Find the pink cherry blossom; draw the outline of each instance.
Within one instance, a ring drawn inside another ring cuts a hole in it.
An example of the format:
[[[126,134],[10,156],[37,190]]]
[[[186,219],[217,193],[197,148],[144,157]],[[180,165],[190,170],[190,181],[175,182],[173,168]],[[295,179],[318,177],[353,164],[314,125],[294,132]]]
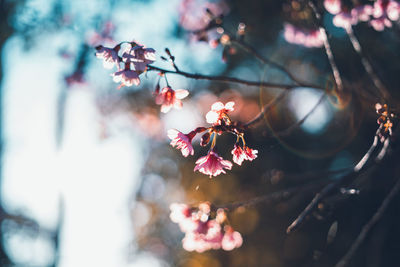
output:
[[[225,114],[230,111],[233,111],[234,109],[233,107],[235,103],[233,101],[229,101],[231,102],[227,102],[225,105],[221,102],[216,102],[211,106],[211,110],[206,114],[206,119],[208,123],[215,124],[221,124],[221,120],[224,113]]]
[[[246,146],[244,147],[244,151],[246,155],[246,160],[252,161],[253,160],[258,157],[257,156],[258,150],[255,150],[250,148]]]
[[[284,26],[284,34],[283,32],[284,37],[287,42],[305,46],[306,47],[319,47],[323,46],[323,40],[319,31],[319,30],[304,31],[290,24],[286,23]]]
[[[138,86],[140,83],[140,79],[138,74],[136,71],[128,69],[124,69],[116,72],[112,74],[114,82],[118,83],[121,82],[121,85],[118,87],[120,88],[124,86],[130,86],[134,85]]]
[[[359,5],[351,10],[351,16],[358,21],[369,21],[370,19],[370,17],[373,13],[373,7],[370,5]]]
[[[129,62],[133,64],[136,71],[140,73],[144,72],[147,68],[147,65],[153,63],[156,59],[155,50],[151,48],[144,48],[146,47],[140,45],[136,45],[134,46],[130,45],[130,47],[124,52],[122,56],[122,60],[125,62]]]
[[[168,137],[172,140],[170,143],[171,146],[181,150],[182,155],[186,158],[189,154],[192,155],[194,154],[194,150],[192,146],[192,138],[195,136],[189,134],[187,135],[182,133],[177,130],[173,129],[169,129],[171,130],[168,130]]]
[[[231,152],[233,156],[233,160],[236,164],[241,165],[244,160],[245,160],[246,156],[245,152],[243,150],[239,145],[235,144],[234,148]]]
[[[221,246],[223,250],[229,251],[239,247],[242,245],[243,241],[241,234],[238,232],[233,230],[230,226],[226,226],[225,233],[222,239]]]
[[[182,232],[195,231],[193,230],[198,229],[198,220],[194,220],[192,217],[192,213],[188,205],[184,204],[183,204],[174,203],[170,205],[171,214],[170,215],[171,222],[172,221],[178,224]]]
[[[384,30],[385,27],[392,27],[392,21],[396,21],[399,19],[400,15],[400,3],[396,1],[392,0],[378,0],[374,3],[372,15],[374,19],[370,20],[370,24],[375,30],[380,31]]]
[[[225,221],[226,215],[222,209],[219,209],[215,218],[210,219],[211,213],[211,207],[209,202],[204,202],[199,204],[198,209],[192,209],[185,204],[174,203],[170,205],[171,212],[170,217],[172,221],[179,224],[180,230],[186,234],[182,241],[183,248],[188,251],[195,251],[200,253],[212,249],[220,249],[221,247],[225,250],[231,250],[241,246],[242,240],[240,233],[234,231],[232,227],[228,225],[223,226]]]
[[[357,18],[353,17],[350,12],[341,12],[334,16],[333,20],[333,24],[337,27],[346,28],[344,29],[349,28],[353,25],[357,23]]]
[[[104,59],[103,60],[103,66],[108,69],[110,69],[114,67],[116,65],[119,70],[120,68],[118,53],[117,53],[119,48],[118,47],[113,49],[105,47],[101,45],[100,45],[96,47],[97,52],[96,53],[96,57]]]
[[[225,15],[229,12],[229,8],[227,4],[223,0],[211,2],[204,0],[182,0],[179,8],[180,18],[179,22],[182,27],[190,31],[194,31],[203,29],[210,23],[212,18],[206,13],[206,9],[210,10],[214,16],[219,16],[223,14]]]
[[[341,10],[341,0],[325,0],[324,2],[324,6],[327,11],[332,14],[338,14]]]
[[[195,231],[187,232],[183,240],[182,239],[183,248],[188,251],[196,251],[200,253],[212,249],[220,249],[223,236],[222,232],[222,228],[220,224],[214,220],[210,220],[206,222],[199,222],[198,227]]]
[[[210,151],[207,155],[200,158],[196,161],[196,165],[194,169],[194,171],[198,171],[205,174],[210,176],[210,179],[212,176],[216,176],[222,173],[226,173],[224,169],[226,169],[230,170],[232,166],[231,162],[227,160],[225,160],[216,153],[214,151]]]
[[[248,160],[250,161],[254,160],[257,156],[258,151],[256,150],[251,149],[246,146],[242,149],[238,144],[235,144],[235,146],[233,150],[231,152],[233,156],[233,160],[236,164],[241,165],[244,160]]]
[[[161,92],[157,95],[155,100],[156,104],[161,105],[161,112],[166,113],[173,107],[177,109],[181,109],[182,108],[182,104],[181,99],[185,98],[189,93],[188,91],[183,89],[179,89],[174,91],[171,87],[168,86],[163,88]]]

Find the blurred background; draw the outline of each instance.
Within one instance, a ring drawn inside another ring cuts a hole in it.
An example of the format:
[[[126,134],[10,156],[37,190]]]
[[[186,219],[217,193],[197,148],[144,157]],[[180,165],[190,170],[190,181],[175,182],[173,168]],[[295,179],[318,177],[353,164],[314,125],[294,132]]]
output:
[[[185,133],[206,124],[205,115],[215,101],[236,101],[233,120],[247,122],[260,112],[261,108],[281,92],[278,88],[262,88],[216,82],[190,80],[176,75],[167,75],[173,89],[185,88],[191,93],[183,102],[183,110],[161,114],[152,94],[159,78],[155,72],[143,73],[140,87],[124,87],[119,90],[100,60],[95,57],[95,47],[101,44],[110,48],[119,42],[134,40],[156,50],[158,59],[153,65],[171,69],[170,64],[159,59],[167,46],[171,50],[180,69],[190,72],[288,84],[292,81],[280,71],[260,63],[250,54],[237,47],[213,47],[188,32],[196,29],[206,7],[224,16],[224,26],[234,32],[242,21],[246,26],[245,40],[261,54],[283,65],[301,80],[331,89],[333,83],[330,67],[323,48],[310,48],[286,42],[283,25],[288,22],[307,30],[314,27],[310,11],[297,1],[257,0],[244,1],[162,0],[93,0],[89,1],[39,0],[0,0],[1,163],[0,172],[0,266],[57,266],[68,267],[91,266],[212,266],[333,266],[348,249],[362,227],[374,213],[399,175],[399,149],[394,142],[383,164],[374,164],[350,183],[325,199],[300,229],[287,236],[286,229],[322,186],[347,173],[368,150],[378,126],[374,105],[380,100],[344,30],[332,25],[332,15],[325,13],[323,22],[329,33],[336,61],[349,94],[340,104],[331,97],[322,98],[322,90],[303,87],[293,89],[267,113],[263,122],[246,134],[246,143],[259,151],[258,158],[212,179],[193,170],[195,161],[208,150],[196,144],[194,157],[185,158],[168,144],[167,129],[175,128]],[[169,205],[174,202],[193,204],[206,200],[218,205],[245,200],[293,187],[299,187],[298,193],[284,200],[237,209],[229,214],[230,224],[243,235],[243,246],[232,251],[185,252],[181,244],[183,234],[169,218]],[[390,105],[395,111],[398,105],[400,79],[399,28],[397,22],[390,28],[377,32],[366,23],[357,24],[354,29],[366,53],[391,94]],[[352,259],[350,266],[400,266],[399,195]],[[218,154],[229,160],[235,139],[231,136],[223,135],[218,140]],[[305,116],[304,122],[281,134]]]

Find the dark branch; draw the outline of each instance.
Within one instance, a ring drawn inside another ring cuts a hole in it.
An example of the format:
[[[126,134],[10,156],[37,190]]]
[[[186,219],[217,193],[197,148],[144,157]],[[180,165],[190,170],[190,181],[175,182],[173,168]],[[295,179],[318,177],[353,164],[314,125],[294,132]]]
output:
[[[263,82],[259,81],[250,81],[237,78],[233,77],[223,76],[216,76],[190,73],[183,71],[172,70],[168,70],[150,65],[148,65],[148,71],[158,71],[163,73],[167,73],[179,75],[189,78],[199,80],[206,80],[224,82],[241,84],[251,86],[270,88],[291,89],[299,86],[296,85],[292,85],[276,83]],[[316,87],[312,87],[314,88],[322,90],[322,88]]]
[[[334,267],[345,267],[349,262],[352,257],[358,248],[363,242],[366,238],[368,234],[373,227],[382,217],[392,200],[397,195],[400,190],[400,178],[395,185],[386,197],[374,215],[370,219],[367,224],[365,224],[360,233],[355,240],[346,254],[342,258]]]
[[[287,233],[290,233],[296,229],[304,222],[305,218],[313,212],[316,208],[322,199],[328,195],[335,189],[339,186],[346,181],[354,178],[364,167],[370,156],[376,147],[377,145],[378,135],[381,127],[379,127],[374,137],[374,141],[370,147],[367,152],[355,167],[354,167],[352,172],[337,179],[326,186],[318,193],[314,197],[310,203],[307,206],[298,216],[287,229]]]

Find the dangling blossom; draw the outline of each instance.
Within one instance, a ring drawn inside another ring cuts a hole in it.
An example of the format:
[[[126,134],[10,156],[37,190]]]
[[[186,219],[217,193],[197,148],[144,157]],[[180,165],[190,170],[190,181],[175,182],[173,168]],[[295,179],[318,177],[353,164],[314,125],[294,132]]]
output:
[[[252,161],[253,160],[258,157],[257,156],[258,150],[255,150],[250,148],[246,146],[245,145],[244,149],[246,156],[246,160]]]
[[[196,161],[196,165],[194,169],[194,171],[198,171],[202,173],[210,176],[210,179],[212,176],[216,176],[222,173],[226,173],[224,169],[228,169],[229,171],[232,167],[232,163],[230,161],[226,160],[225,160],[216,153],[215,152],[211,150],[207,155],[200,158]]]
[[[209,111],[206,115],[206,120],[208,123],[215,124],[221,124],[221,121],[226,113],[230,111],[233,111],[234,109],[233,107],[235,103],[232,100],[224,105],[222,102],[215,102],[211,107],[211,111]]]
[[[182,108],[182,104],[181,99],[185,98],[189,93],[188,91],[183,89],[174,90],[170,87],[168,86],[163,88],[159,94],[157,95],[155,100],[156,104],[161,105],[161,112],[166,113],[173,107],[177,109],[181,109]]]
[[[251,161],[258,157],[257,156],[258,151],[253,149],[251,149],[246,146],[242,149],[241,145],[235,144],[234,148],[231,152],[233,156],[233,160],[236,164],[241,165],[244,160],[248,160]]]
[[[138,74],[136,71],[125,68],[126,69],[122,70],[116,72],[112,74],[114,82],[118,83],[121,82],[120,86],[117,88],[119,89],[124,86],[130,86],[134,85],[138,86],[140,83],[140,79]]]
[[[108,69],[112,69],[115,65],[120,71],[120,63],[118,55],[118,52],[121,46],[117,46],[112,49],[113,48],[108,48],[101,45],[100,45],[96,47],[97,52],[96,53],[96,57],[104,59],[103,60],[103,66]]]
[[[186,135],[174,129],[170,129],[169,131],[168,129],[168,137],[172,140],[170,143],[171,146],[181,150],[182,155],[186,158],[189,154],[192,155],[194,154],[194,150],[192,146],[192,140],[196,133],[194,132],[195,133],[192,132]]]
[[[185,204],[172,203],[170,207],[171,211],[170,216],[171,220],[179,225],[181,231],[185,233],[185,236],[182,241],[183,248],[188,251],[195,251],[200,253],[212,249],[219,249],[230,250],[242,246],[242,238],[239,232],[234,231],[232,227],[226,224],[226,214],[222,209],[218,209],[217,214],[215,218],[211,218],[211,208],[209,202],[204,202],[199,205],[198,209],[190,208]]]

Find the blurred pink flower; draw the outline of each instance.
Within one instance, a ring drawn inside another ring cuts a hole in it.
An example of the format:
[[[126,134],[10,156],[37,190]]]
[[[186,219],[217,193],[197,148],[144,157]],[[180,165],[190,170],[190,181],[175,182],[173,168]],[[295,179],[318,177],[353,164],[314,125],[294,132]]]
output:
[[[392,27],[392,21],[396,21],[399,19],[400,15],[400,3],[396,1],[392,0],[377,0],[374,4],[373,8],[373,12],[372,15],[374,19],[370,20],[370,24],[375,30],[380,31],[384,30],[385,27]]]
[[[325,0],[324,2],[324,6],[327,11],[332,14],[338,14],[341,10],[341,0]]]
[[[112,74],[114,82],[118,83],[121,82],[121,84],[118,88],[118,89],[124,86],[130,86],[134,85],[138,86],[140,83],[140,79],[138,74],[136,71],[128,69],[123,69],[125,70],[118,71]]]
[[[228,102],[225,105],[221,102],[216,102],[211,106],[211,110],[206,114],[206,120],[208,123],[215,124],[221,124],[221,120],[223,119],[223,115],[230,111],[233,111],[234,109],[233,107],[235,103],[232,101]]]
[[[231,250],[241,246],[242,240],[240,233],[234,231],[232,227],[228,225],[223,226],[226,217],[225,213],[221,208],[217,213],[217,218],[213,219],[208,218],[212,214],[210,204],[206,202],[199,204],[199,208],[195,210],[188,207],[187,205],[174,203],[170,205],[171,212],[170,217],[172,221],[179,224],[180,230],[186,234],[182,241],[183,248],[188,251],[195,251],[200,253],[212,249],[220,249],[221,247],[225,250]]]
[[[350,28],[350,27],[358,22],[357,18],[356,18],[350,14],[352,13],[346,12],[341,12],[333,17],[333,24],[337,27],[346,28]]]
[[[223,250],[229,251],[239,247],[242,245],[243,241],[241,234],[238,232],[233,230],[232,227],[228,226],[225,226],[225,233],[222,239],[221,245]]]
[[[103,66],[108,69],[110,69],[114,67],[114,65],[120,70],[120,63],[118,55],[119,46],[116,47],[112,49],[113,48],[108,48],[101,45],[100,45],[96,47],[97,52],[96,53],[96,57],[104,59],[103,60]]]
[[[320,30],[316,30],[308,31],[307,32],[293,26],[292,24],[286,23],[284,26],[284,34],[283,32],[284,37],[287,42],[295,44],[302,45],[306,47],[319,47],[323,46],[323,40],[319,31]]]
[[[169,131],[168,129],[168,137],[172,140],[170,143],[171,146],[181,150],[182,155],[186,158],[189,154],[192,155],[194,154],[194,150],[192,146],[192,139],[194,135],[189,133],[187,135],[174,129],[170,129]]]
[[[174,91],[171,87],[168,86],[163,88],[161,92],[157,95],[155,100],[156,104],[161,105],[161,112],[166,113],[173,107],[177,109],[181,109],[182,108],[182,104],[181,99],[185,98],[189,93],[187,90],[183,89],[179,89]]]
[[[181,26],[187,30],[192,31],[200,30],[206,28],[212,19],[206,11],[206,9],[210,10],[214,16],[226,15],[229,11],[228,5],[222,0],[212,3],[205,0],[183,0],[179,8],[180,17],[179,22]]]
[[[356,21],[369,21],[371,16],[373,12],[373,7],[370,5],[358,5],[360,6],[354,7],[351,11],[351,15],[354,19]]]
[[[370,25],[377,31],[383,31],[387,26],[388,28],[392,27],[392,22],[388,19],[384,17],[381,17],[377,19],[373,19],[370,21]]]
[[[210,179],[212,176],[216,176],[222,173],[226,173],[224,169],[226,169],[230,170],[232,166],[231,162],[227,160],[225,160],[216,153],[214,151],[210,151],[207,155],[200,158],[196,161],[196,165],[194,169],[194,171],[198,171],[202,173],[210,176]]]

